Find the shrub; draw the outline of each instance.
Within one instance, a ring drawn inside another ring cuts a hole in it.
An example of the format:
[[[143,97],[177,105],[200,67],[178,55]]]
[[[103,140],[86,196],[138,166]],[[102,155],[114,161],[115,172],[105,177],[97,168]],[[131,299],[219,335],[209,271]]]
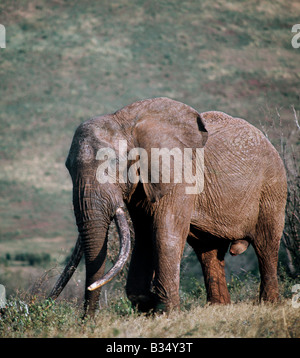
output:
[[[29,262],[27,263],[31,266],[44,266],[50,263],[51,259],[51,258],[50,254],[46,253],[17,253],[15,256],[15,260],[18,261]]]
[[[9,300],[0,314],[0,337],[22,337],[41,336],[45,337],[49,335],[56,336],[68,331],[74,324],[78,325],[81,315],[77,310],[74,304],[63,302],[56,304],[54,300],[50,299],[43,300],[39,300],[34,296],[23,299],[19,293],[18,297]]]

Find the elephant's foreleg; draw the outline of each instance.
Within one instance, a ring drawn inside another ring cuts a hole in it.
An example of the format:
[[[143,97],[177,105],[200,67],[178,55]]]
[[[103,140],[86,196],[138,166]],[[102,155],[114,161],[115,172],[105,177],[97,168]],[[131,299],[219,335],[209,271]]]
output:
[[[156,298],[156,311],[170,311],[180,307],[179,289],[180,277],[180,264],[186,239],[189,231],[191,210],[192,206],[189,201],[193,198],[181,199],[181,205],[174,208],[170,203],[164,205],[156,212],[154,220],[154,241],[155,253],[154,260],[155,274],[153,286]]]
[[[180,271],[180,263],[182,255],[182,238],[175,235],[159,231],[156,236],[155,274],[153,286],[154,286],[155,300],[155,311],[170,311],[180,307],[179,291]]]
[[[207,301],[211,303],[222,304],[230,304],[230,297],[227,286],[225,274],[225,263],[224,258],[229,246],[229,242],[219,240],[215,243],[215,239],[211,238],[211,242],[203,244],[200,239],[198,240],[194,238],[189,238],[188,241],[193,248],[200,262],[202,267],[207,294]],[[206,240],[210,240],[209,238]]]

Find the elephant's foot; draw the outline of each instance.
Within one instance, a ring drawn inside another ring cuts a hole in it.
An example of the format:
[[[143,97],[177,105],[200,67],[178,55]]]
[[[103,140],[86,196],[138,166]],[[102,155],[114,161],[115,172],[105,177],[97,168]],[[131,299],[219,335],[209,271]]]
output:
[[[265,302],[275,303],[279,301],[279,294],[277,277],[275,276],[270,276],[270,278],[268,275],[264,276],[260,286],[260,302],[264,301]]]
[[[229,294],[227,292],[223,292],[225,293],[213,296],[208,296],[207,298],[207,302],[211,304],[224,305],[230,304],[231,302]]]
[[[157,313],[170,312],[174,310],[175,309],[179,309],[180,307],[179,303],[175,304],[169,300],[166,300],[162,299],[155,294],[151,293],[147,295],[143,294],[132,294],[128,295],[128,297],[132,304],[139,312],[146,313]]]
[[[156,305],[155,302],[156,301],[154,295],[150,293],[151,294],[129,294],[128,297],[132,304],[139,312],[146,313],[153,311],[154,311]]]
[[[169,313],[175,310],[180,310],[180,306],[179,304],[175,304],[175,305],[171,302],[165,302],[158,300],[156,303],[156,305],[154,311],[156,313],[165,313],[163,312]]]
[[[226,277],[222,275],[220,276],[210,276],[207,280],[207,301],[212,304],[222,304],[226,305],[231,303],[230,297],[225,278]]]
[[[157,284],[154,288],[155,305],[154,312],[157,313],[169,313],[175,310],[180,310],[180,301],[179,292],[176,290],[171,290],[167,291],[166,288],[161,286],[162,285]]]
[[[274,292],[276,291],[266,294],[267,293],[263,292],[260,297],[260,302],[269,303],[276,303],[280,301],[278,292]]]

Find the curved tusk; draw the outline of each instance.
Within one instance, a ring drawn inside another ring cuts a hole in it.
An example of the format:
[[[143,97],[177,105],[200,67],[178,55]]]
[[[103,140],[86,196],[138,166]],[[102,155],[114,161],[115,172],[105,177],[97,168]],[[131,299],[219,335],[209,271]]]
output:
[[[83,255],[83,250],[81,240],[79,235],[74,249],[72,253],[71,257],[65,268],[63,272],[57,281],[50,294],[48,298],[56,299],[60,294],[72,276],[76,269]]]
[[[88,287],[88,290],[92,291],[104,285],[110,281],[121,271],[127,260],[129,256],[130,252],[130,231],[126,217],[123,209],[119,208],[116,211],[114,218],[117,228],[119,234],[120,246],[120,250],[118,258],[114,265],[102,278],[98,280]]]

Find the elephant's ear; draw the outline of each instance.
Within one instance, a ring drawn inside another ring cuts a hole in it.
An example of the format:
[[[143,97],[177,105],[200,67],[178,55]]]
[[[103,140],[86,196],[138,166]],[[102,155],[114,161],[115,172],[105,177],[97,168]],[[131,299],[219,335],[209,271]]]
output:
[[[204,123],[200,114],[189,106],[173,101],[169,101],[158,109],[151,107],[139,114],[133,129],[134,145],[147,154],[146,159],[140,160],[140,177],[147,197],[152,202],[158,201],[163,196],[169,193],[175,186],[182,185],[186,186],[186,193],[195,194],[196,176],[203,176],[203,148],[206,142],[208,135]],[[198,155],[202,156],[199,160]],[[144,160],[144,165],[141,164]]]

